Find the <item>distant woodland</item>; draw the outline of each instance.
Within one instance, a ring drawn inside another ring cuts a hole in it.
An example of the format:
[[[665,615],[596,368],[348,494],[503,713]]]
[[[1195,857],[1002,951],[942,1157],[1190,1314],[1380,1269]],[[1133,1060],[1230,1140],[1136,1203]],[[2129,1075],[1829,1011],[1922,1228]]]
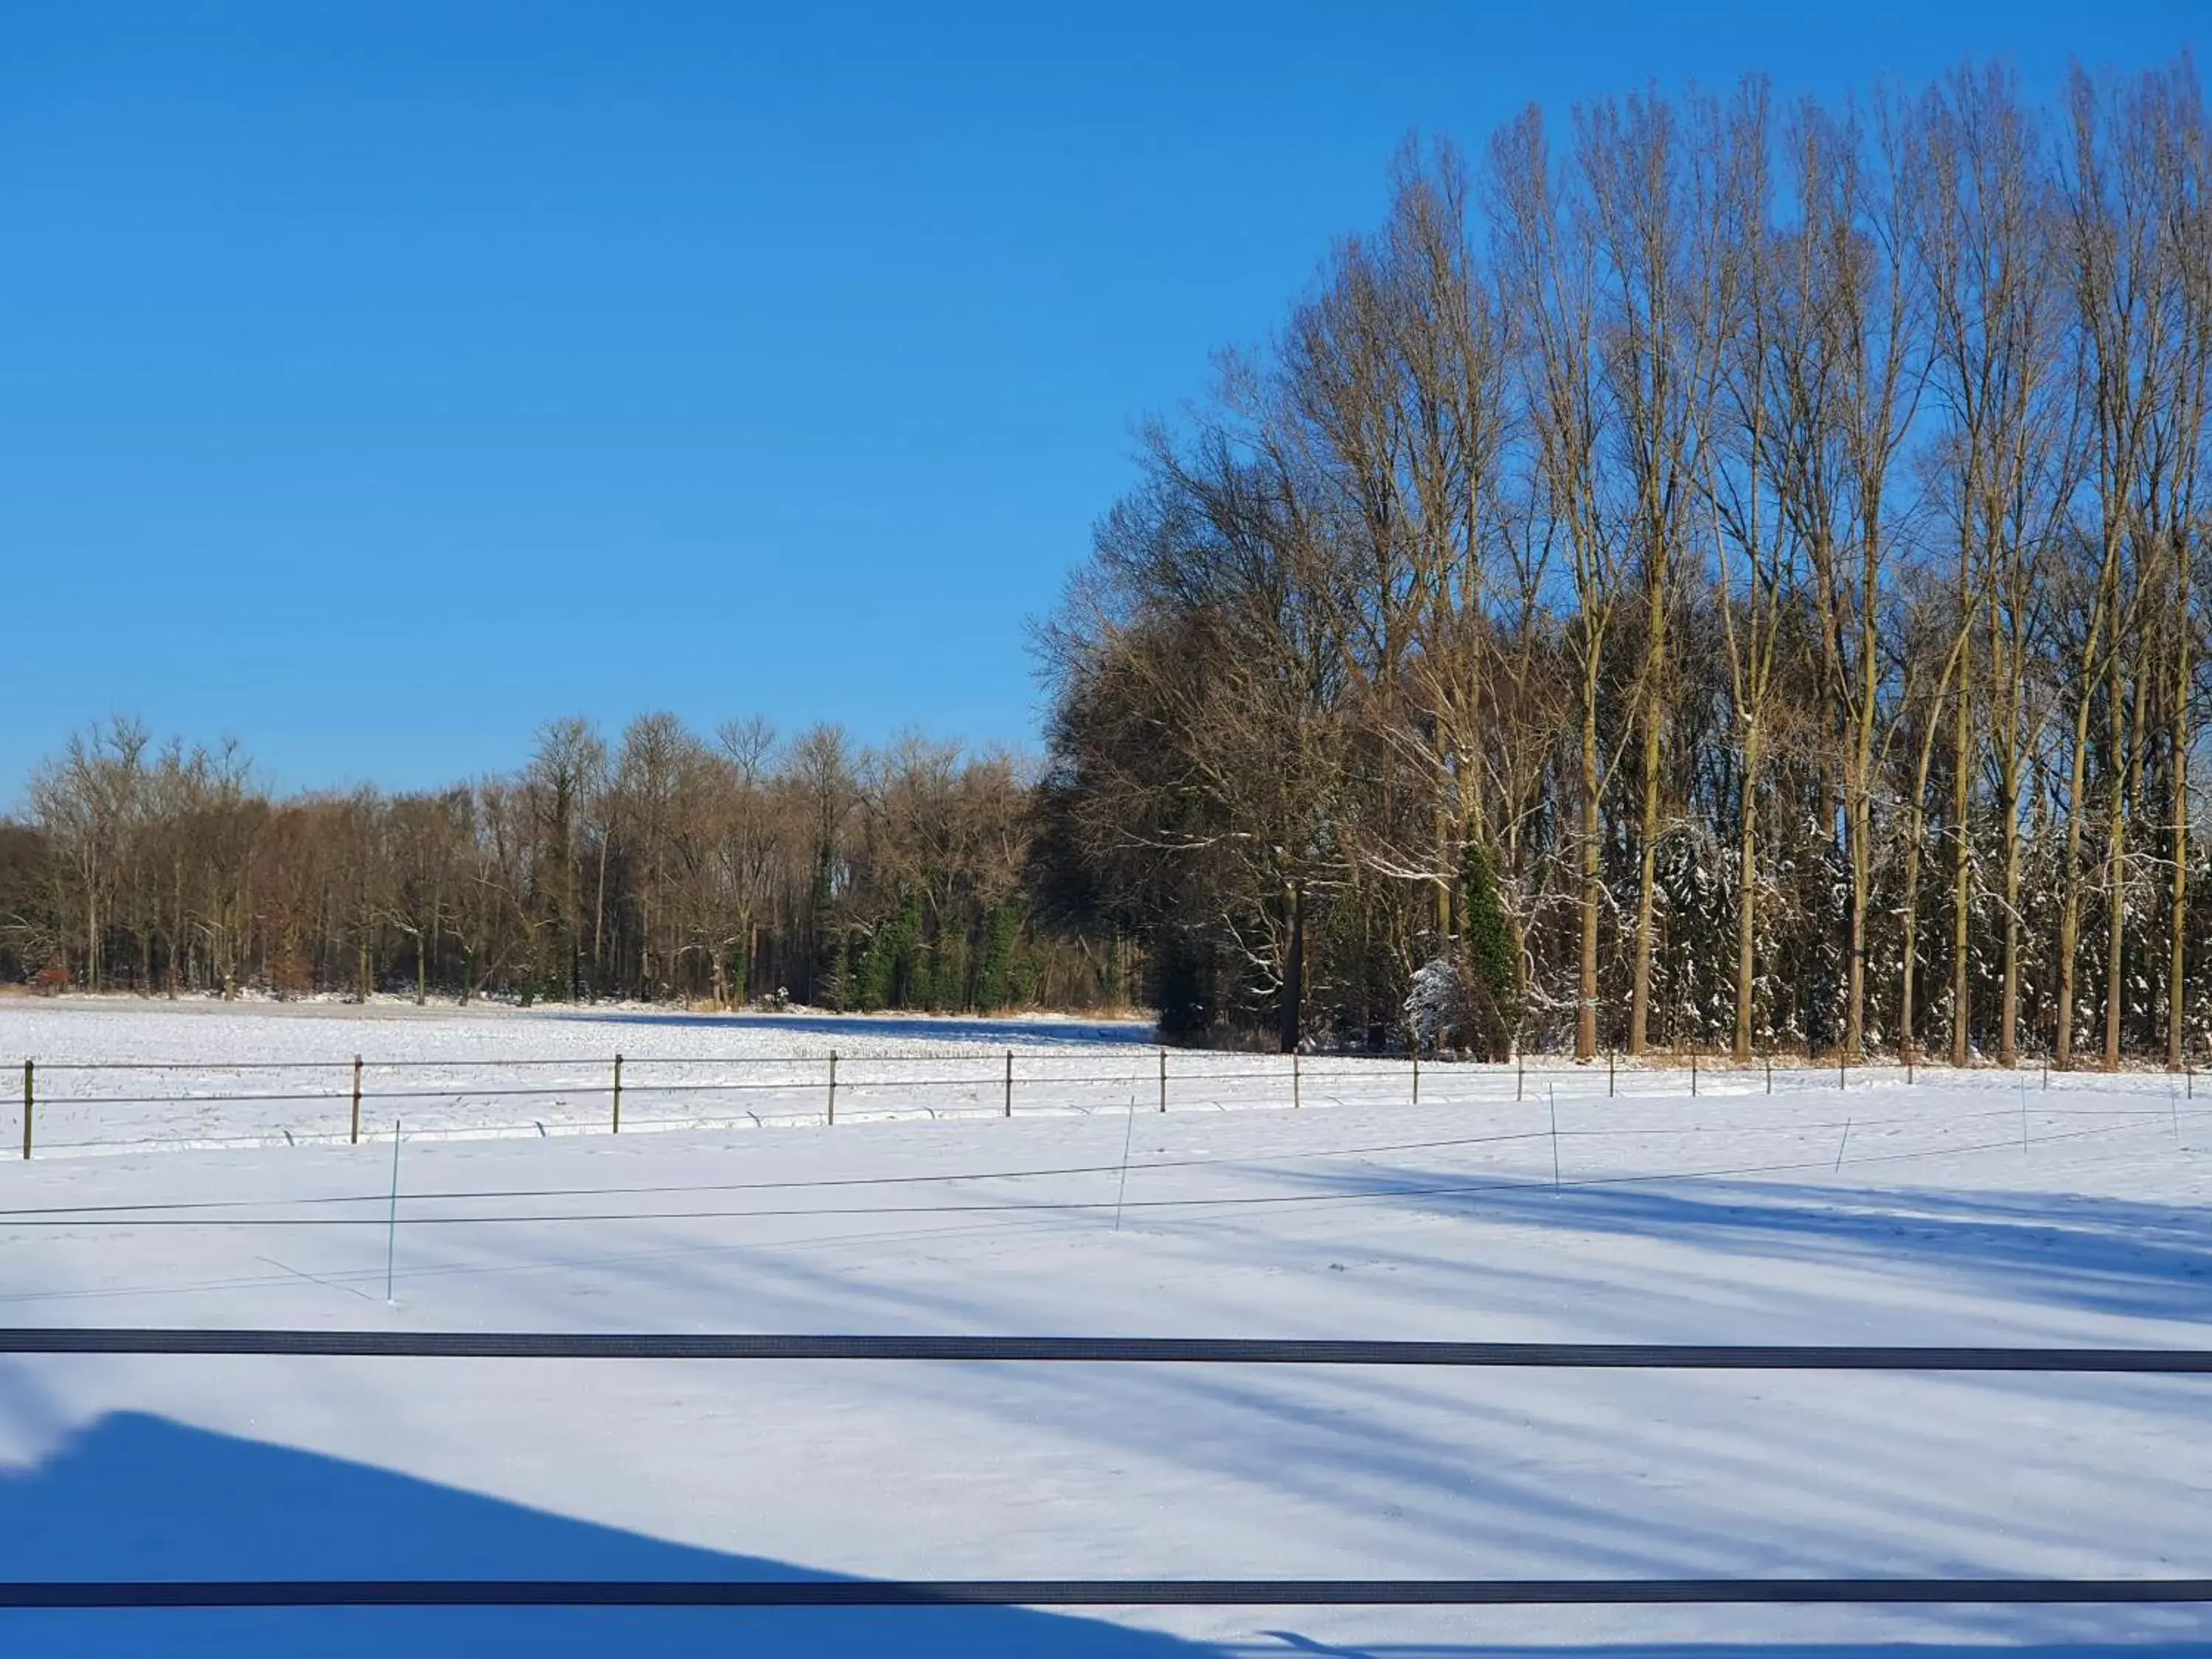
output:
[[[791,1000],[851,1010],[1107,1006],[1124,1000],[1128,953],[1035,926],[1026,895],[1030,786],[1016,761],[910,739],[884,751],[856,750],[836,730],[814,730],[781,744],[761,722],[731,722],[707,738],[666,714],[637,719],[611,744],[580,720],[552,722],[520,771],[428,793],[349,792],[272,799],[236,750],[153,744],[143,726],[122,720],[78,738],[33,781],[30,819],[0,834],[0,890],[14,974],[48,984],[160,994],[258,989],[278,994],[392,991],[524,1000]]]
[[[820,730],[782,744],[757,724],[700,736],[655,715],[609,740],[576,721],[551,725],[520,772],[437,793],[270,799],[234,753],[155,745],[127,721],[78,738],[34,780],[25,818],[0,833],[0,973],[117,989],[395,989],[525,997],[790,998],[841,1008],[1150,1006],[1176,1040],[1506,1051],[1681,1048],[2179,1064],[2212,1035],[2212,904],[2202,817],[2212,289],[2212,143],[2192,66],[2124,79],[2080,74],[2049,104],[1984,66],[1832,106],[1781,98],[1754,79],[1723,95],[1636,95],[1580,108],[1558,129],[1532,109],[1470,155],[1445,142],[1407,146],[1380,225],[1339,241],[1267,343],[1224,356],[1202,397],[1140,431],[1133,481],[1033,642],[1053,696],[1036,763],[909,741],[875,752]]]

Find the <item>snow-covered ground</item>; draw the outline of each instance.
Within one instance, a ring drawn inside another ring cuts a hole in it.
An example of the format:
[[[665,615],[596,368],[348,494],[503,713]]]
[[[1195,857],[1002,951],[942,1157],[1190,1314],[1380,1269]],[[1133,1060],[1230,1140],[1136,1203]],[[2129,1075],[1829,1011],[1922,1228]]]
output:
[[[829,1115],[831,1056],[841,1119],[1003,1112],[1010,1060],[1019,1112],[1121,1110],[1139,1089],[1157,1097],[1158,1059],[1143,1024],[1042,1018],[986,1020],[918,1016],[678,1015],[629,1010],[370,1004],[17,999],[0,1001],[0,1077],[13,1085],[26,1059],[36,1062],[36,1151],[49,1157],[148,1146],[215,1147],[345,1142],[352,1136],[353,1060],[362,1060],[363,1126],[387,1136],[396,1119],[413,1139],[605,1133],[612,1128],[615,1057],[623,1060],[622,1125],[626,1132],[816,1122]],[[1239,1083],[1270,1076],[1251,1056],[1176,1057],[1185,1103],[1204,1104],[1207,1077]],[[0,1090],[14,1145],[21,1144],[20,1088]],[[1392,1067],[1369,1066],[1373,1083],[1386,1089]]]
[[[1312,1082],[1225,1077],[1163,1116],[1140,1089],[1081,1112],[848,1122],[764,1135],[741,1128],[403,1141],[392,1304],[385,1299],[392,1145],[184,1148],[156,1106],[135,1151],[0,1164],[0,1296],[9,1323],[459,1329],[913,1331],[1678,1341],[2212,1346],[2212,1105],[2166,1079],[1878,1073],[1752,1075],[1647,1073],[1531,1070],[1424,1069],[1421,1105]],[[0,1361],[0,1577],[1316,1576],[2212,1575],[2212,1380],[2189,1378],[817,1364],[46,1358]],[[1832,1656],[2207,1651],[2212,1616],[2176,1609],[1248,1609],[1128,1612],[0,1613],[0,1651],[28,1654],[1037,1654],[1146,1659],[1273,1653]],[[25,1053],[197,1060],[630,1054],[681,1059],[914,1046],[923,1032],[751,1028],[498,1013],[426,1018],[75,1009],[0,1004],[0,1062]],[[1054,1042],[1098,1071],[1154,1064],[1139,1031],[940,1034],[1042,1066]]]

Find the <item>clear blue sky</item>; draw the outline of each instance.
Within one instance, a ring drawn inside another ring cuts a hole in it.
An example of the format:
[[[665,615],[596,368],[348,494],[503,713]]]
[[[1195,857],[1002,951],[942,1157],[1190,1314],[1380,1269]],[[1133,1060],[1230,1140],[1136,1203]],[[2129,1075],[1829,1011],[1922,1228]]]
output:
[[[732,714],[1032,744],[1038,709],[1023,637],[1128,475],[1129,422],[1201,388],[1211,349],[1263,338],[1335,235],[1380,215],[1387,158],[1409,129],[1443,130],[1473,147],[1520,106],[1768,70],[1781,90],[1838,94],[1887,72],[1919,79],[1967,54],[2008,56],[2033,90],[2055,90],[2070,56],[2134,69],[2205,38],[2202,0],[1717,4],[1291,3],[1053,6],[377,3],[12,3],[0,15],[0,809],[72,727],[118,711],[193,737],[236,736],[283,785],[429,784],[519,763],[543,719],[580,712],[608,726],[663,706],[706,726]]]

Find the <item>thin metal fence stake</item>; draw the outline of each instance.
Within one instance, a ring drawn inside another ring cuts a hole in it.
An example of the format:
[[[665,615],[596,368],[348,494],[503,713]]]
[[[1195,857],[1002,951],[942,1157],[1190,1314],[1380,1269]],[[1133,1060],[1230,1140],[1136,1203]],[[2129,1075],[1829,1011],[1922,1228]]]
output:
[[[399,1182],[399,1161],[402,1134],[400,1120],[395,1117],[391,1188],[387,1228],[387,1304],[395,1304],[393,1285],[396,1255],[396,1231],[397,1206]]]

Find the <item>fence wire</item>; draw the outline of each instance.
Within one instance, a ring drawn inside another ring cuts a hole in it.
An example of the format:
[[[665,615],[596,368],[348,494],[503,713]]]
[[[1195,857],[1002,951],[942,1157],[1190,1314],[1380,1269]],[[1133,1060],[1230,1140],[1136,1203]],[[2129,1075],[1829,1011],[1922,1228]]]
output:
[[[23,1060],[17,1122],[23,1154],[186,1146],[306,1145],[379,1139],[395,1106],[412,1119],[408,1133],[432,1138],[787,1126],[846,1121],[1339,1105],[1499,1103],[1567,1084],[1577,1097],[1680,1096],[1684,1081],[1714,1109],[1738,1109],[1759,1094],[1833,1085],[1841,1093],[1915,1079],[1914,1066],[1705,1066],[1687,1068],[1427,1064],[1407,1056],[1298,1055],[1258,1062],[1250,1055],[1134,1048],[1124,1070],[1103,1051],[777,1054],[295,1060]],[[2062,1074],[2019,1073],[2022,1106],[2045,1116],[2151,1116],[2194,1106],[2193,1073],[2166,1079],[2172,1101],[2137,1106],[2078,1104],[2081,1095],[2127,1079]],[[134,1075],[184,1081],[166,1091],[101,1091],[101,1079]],[[313,1072],[329,1079],[324,1086],[273,1087],[277,1077]],[[1564,1138],[1628,1133],[1621,1128],[1569,1127]],[[1993,1073],[1969,1072],[1923,1075],[1988,1083]],[[526,1074],[551,1068],[566,1074],[537,1083]]]
[[[1950,1604],[2184,1604],[2212,1602],[2212,1578],[1954,1578],[1581,1579],[1577,1580],[1408,1579],[654,1580],[591,1581],[524,1580],[64,1581],[0,1583],[0,1609],[94,1609],[457,1607],[808,1608],[1016,1607],[1488,1606]]]

